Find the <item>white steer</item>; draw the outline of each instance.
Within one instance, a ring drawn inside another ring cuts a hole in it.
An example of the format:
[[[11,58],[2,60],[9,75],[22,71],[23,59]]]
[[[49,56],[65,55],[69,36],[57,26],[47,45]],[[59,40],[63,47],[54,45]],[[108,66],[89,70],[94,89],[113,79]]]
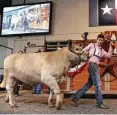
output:
[[[4,79],[1,85],[1,87],[5,87],[6,86],[7,91],[7,95],[6,99],[7,103],[9,100],[9,104],[12,108],[13,107],[16,105],[14,98],[14,94],[13,92],[16,81],[19,80],[25,83],[30,84],[37,84],[40,82],[41,82],[47,85],[56,96],[56,108],[59,109],[60,109],[62,105],[63,95],[60,88],[58,84],[63,81],[66,76],[66,74],[69,70],[72,67],[77,65],[82,60],[86,60],[88,55],[87,52],[83,51],[81,47],[78,45],[74,45],[70,47],[65,47],[53,52],[48,52],[34,53],[20,54],[16,53],[8,56],[4,61]],[[48,103],[51,104],[52,97],[52,93],[51,92]]]

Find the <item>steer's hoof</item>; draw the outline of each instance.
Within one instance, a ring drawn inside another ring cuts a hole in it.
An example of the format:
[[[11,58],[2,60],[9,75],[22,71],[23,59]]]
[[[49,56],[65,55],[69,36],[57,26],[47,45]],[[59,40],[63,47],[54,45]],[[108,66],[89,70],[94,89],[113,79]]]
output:
[[[57,110],[60,110],[62,108],[60,107],[56,107]]]
[[[10,106],[10,108],[17,108],[18,107],[17,104],[9,104]]]
[[[51,103],[52,104],[48,104],[49,108],[51,108],[55,107],[55,105]]]
[[[10,105],[10,108],[15,108],[15,105]]]
[[[56,106],[56,109],[59,110],[61,109],[61,104],[60,104]]]

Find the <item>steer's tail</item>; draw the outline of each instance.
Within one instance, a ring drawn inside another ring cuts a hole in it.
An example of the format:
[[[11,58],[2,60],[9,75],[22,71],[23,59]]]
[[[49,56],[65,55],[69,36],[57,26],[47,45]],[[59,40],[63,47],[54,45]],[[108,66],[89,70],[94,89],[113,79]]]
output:
[[[0,85],[1,88],[5,88],[6,87],[6,83],[8,75],[7,71],[4,69],[4,78],[1,84]]]

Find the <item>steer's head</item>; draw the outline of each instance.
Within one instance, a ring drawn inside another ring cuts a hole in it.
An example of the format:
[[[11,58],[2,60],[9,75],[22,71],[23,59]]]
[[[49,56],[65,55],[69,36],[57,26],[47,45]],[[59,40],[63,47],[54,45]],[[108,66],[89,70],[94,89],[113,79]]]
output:
[[[88,52],[84,51],[83,50],[83,46],[77,45],[79,44],[75,44],[73,45],[68,49],[74,54],[76,55],[74,56],[80,59],[80,61],[86,61],[88,56]]]

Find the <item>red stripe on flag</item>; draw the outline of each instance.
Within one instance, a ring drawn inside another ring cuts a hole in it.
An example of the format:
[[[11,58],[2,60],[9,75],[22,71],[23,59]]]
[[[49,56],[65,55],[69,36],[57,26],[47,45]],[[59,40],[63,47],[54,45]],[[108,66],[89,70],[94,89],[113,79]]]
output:
[[[115,9],[115,22],[117,26],[117,9]]]

